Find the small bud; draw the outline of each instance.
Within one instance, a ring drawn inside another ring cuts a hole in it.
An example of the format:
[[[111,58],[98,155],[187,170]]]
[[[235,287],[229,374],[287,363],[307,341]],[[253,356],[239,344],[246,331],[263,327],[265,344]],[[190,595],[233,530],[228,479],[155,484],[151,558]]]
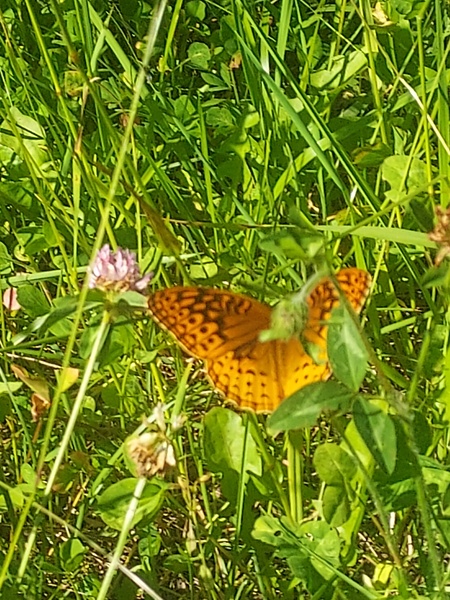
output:
[[[154,408],[150,416],[146,420],[146,424],[149,425],[155,423],[157,427],[160,431],[164,433],[166,431],[165,412],[167,409],[167,405],[163,403],[159,402]]]
[[[175,432],[181,429],[184,425],[186,421],[186,417],[187,416],[178,414],[179,415],[175,416],[172,420],[171,427],[171,432]]]
[[[282,300],[274,307],[271,317],[271,325],[270,329],[261,331],[259,338],[262,343],[276,339],[287,340],[296,336],[301,336],[307,320],[308,314],[308,307],[302,296],[299,300],[295,295]]]

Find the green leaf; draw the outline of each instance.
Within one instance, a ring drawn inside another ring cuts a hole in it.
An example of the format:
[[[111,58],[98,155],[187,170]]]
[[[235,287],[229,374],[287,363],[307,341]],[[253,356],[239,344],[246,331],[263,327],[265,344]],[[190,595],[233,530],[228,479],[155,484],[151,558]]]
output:
[[[28,156],[33,160],[37,167],[43,167],[43,163],[47,160],[47,152],[44,139],[45,135],[44,130],[36,120],[29,116],[22,114],[18,108],[14,106],[10,109],[9,114],[11,121],[5,120],[0,124],[0,144],[13,150],[24,162]],[[12,125],[18,130],[21,140],[17,139],[14,131]]]
[[[336,574],[336,570],[340,565],[340,549],[341,543],[338,532],[323,521],[311,521],[301,525],[302,544],[307,544],[311,553],[311,564],[318,573],[326,580],[330,579]],[[295,554],[288,562],[294,574],[298,574]]]
[[[210,73],[206,72],[202,72],[201,77],[209,86],[209,93],[221,91],[228,89],[230,86],[222,79]]]
[[[189,60],[194,68],[197,68],[207,70],[208,68],[211,55],[209,47],[205,44],[200,42],[193,42],[188,49],[188,56]]]
[[[80,357],[85,360],[89,358],[96,338],[98,334],[100,327],[98,324],[93,324],[83,330],[81,337],[80,336],[79,351]],[[106,336],[105,335],[102,341],[101,346],[104,344]]]
[[[357,149],[353,154],[353,160],[358,167],[362,169],[380,166],[387,157],[392,155],[392,150],[389,146],[382,143],[382,142],[378,142],[373,145],[363,146]]]
[[[119,317],[110,329],[99,354],[99,366],[104,367],[113,363],[122,356],[128,355],[133,347],[137,344],[137,341],[133,324],[126,321],[123,317]]]
[[[242,417],[231,410],[221,407],[215,407],[208,412],[204,420],[204,450],[209,464],[217,470],[230,469],[240,473],[249,471],[257,475],[261,475],[261,461],[256,444],[246,428],[242,423]],[[245,462],[244,457],[245,450]]]
[[[4,489],[0,489],[0,512],[3,511],[8,510],[10,504],[19,510],[23,508],[25,501],[25,497],[23,491],[24,490],[30,494],[31,490],[26,488],[29,487],[22,484],[19,485],[9,490]]]
[[[336,444],[330,443],[325,443],[317,448],[314,457],[314,464],[321,480],[330,485],[344,485],[345,481],[352,479],[356,473],[357,468],[351,456],[346,451]]]
[[[341,304],[333,310],[329,322],[327,341],[327,348],[330,365],[335,377],[349,388],[355,391],[358,391],[364,378],[367,366],[368,354],[363,341],[361,337],[359,329],[345,305]]]
[[[419,456],[418,463],[414,454],[407,446],[408,440],[401,427],[397,429],[398,447],[399,456],[394,473],[388,476],[380,470],[377,474],[377,486],[382,494],[385,511],[402,511],[406,508],[417,506],[417,491],[416,480],[418,476],[423,476],[429,500],[432,505],[442,502],[442,507],[449,515],[448,502],[449,498],[448,491],[450,484],[450,472],[447,466],[430,457]]]
[[[34,256],[47,250],[52,247],[56,246],[57,242],[52,228],[45,222],[42,227],[27,228],[21,235],[24,241],[24,253],[28,256]]]
[[[140,4],[139,0],[119,0],[120,10],[126,22],[132,19],[139,19],[140,13]]]
[[[428,197],[424,198],[420,197],[412,198],[409,204],[408,209],[413,216],[418,228],[425,232],[431,231],[434,227],[434,220],[435,216],[434,213],[435,203]]]
[[[334,576],[340,564],[340,542],[338,533],[323,521],[310,522],[299,525],[289,523],[286,518],[277,519],[269,516],[263,516],[256,520],[252,535],[256,539],[273,546],[277,549],[278,555],[286,559],[295,577],[300,578],[310,590],[322,578],[326,580]]]
[[[282,543],[283,525],[280,519],[267,515],[258,518],[255,522],[255,526],[252,535],[254,538],[259,540],[266,544],[269,544],[275,546],[280,546]]]
[[[206,116],[206,122],[209,127],[217,128],[219,130],[223,132],[230,131],[234,129],[235,125],[232,114],[227,108],[221,107],[213,107],[207,111]]]
[[[390,474],[383,469],[378,469],[375,473],[377,480],[384,484],[388,485],[400,483],[404,482],[408,480],[413,482],[416,477],[420,475],[421,471],[421,467],[417,459],[418,458],[410,447],[409,437],[406,433],[402,422],[398,419],[393,420],[395,430],[397,453],[395,467],[394,471]],[[367,451],[370,455],[372,462],[376,462],[372,454],[367,448],[365,442],[363,442]],[[388,498],[388,503],[392,502],[392,498]],[[358,437],[362,440],[361,434],[358,433]],[[420,432],[414,430],[414,435]],[[388,510],[397,510],[389,508]]]
[[[139,540],[138,544],[139,554],[141,558],[151,557],[155,557],[159,555],[163,543],[161,535],[155,526],[151,526],[147,535]]]
[[[267,422],[268,427],[274,432],[285,431],[307,427],[311,427],[316,421],[321,412],[326,411],[346,410],[350,407],[352,399],[354,398],[354,393],[337,382],[329,381],[327,382],[317,382],[304,387],[282,402],[278,408],[272,413]]]
[[[13,409],[11,401],[10,396],[4,393],[4,391],[0,391],[0,422],[4,422],[7,416],[13,412]],[[11,387],[16,385],[15,390],[16,392],[22,385],[22,382],[17,382],[10,384]],[[0,383],[0,388],[5,387],[5,384]],[[13,392],[14,388],[10,391]]]
[[[378,464],[386,473],[392,474],[395,468],[397,456],[397,450],[396,429],[393,421],[386,411],[388,407],[386,401],[369,401],[358,397],[354,405],[353,414],[355,423],[357,428],[367,447]]]
[[[422,9],[425,4],[425,0],[391,0],[393,8],[397,10],[399,14],[408,19],[411,19],[415,17],[420,13]]]
[[[204,420],[204,453],[211,471],[217,473],[222,473],[222,490],[224,494],[230,501],[235,502],[237,498],[237,493],[240,479],[247,483],[249,471],[260,478],[262,470],[260,457],[255,442],[247,429],[242,423],[242,417],[234,412],[223,407],[216,407],[208,412]]]
[[[191,264],[189,270],[190,277],[195,281],[203,279],[207,279],[215,277],[218,271],[217,261],[205,261],[201,264],[193,263]]]
[[[185,4],[186,14],[195,18],[200,21],[204,21],[206,14],[206,7],[205,3],[200,0],[191,0]]]
[[[129,478],[120,481],[107,488],[101,495],[98,500],[98,508],[101,517],[106,524],[114,529],[121,530],[126,512],[133,497],[138,479],[134,478]],[[144,518],[152,518],[160,511],[168,485],[160,479],[151,479],[146,485],[139,501],[137,509],[132,521],[133,527]]]
[[[189,96],[181,94],[180,96],[176,98],[173,102],[173,109],[175,116],[184,122],[185,120],[188,121],[191,116],[195,113],[195,107],[192,101]]]
[[[44,293],[39,289],[29,284],[26,284],[19,287],[17,291],[17,297],[18,301],[27,314],[34,318],[47,314],[50,309],[50,305]]]
[[[0,382],[0,395],[11,393],[13,394],[19,390],[22,386],[23,384],[20,382],[16,382],[13,381],[9,382]]]
[[[417,409],[414,413],[414,416],[412,424],[413,434],[417,449],[420,454],[426,455],[429,448],[433,442],[433,435],[431,427],[425,415]]]
[[[322,235],[305,229],[300,229],[294,232],[277,232],[273,234],[266,235],[259,243],[262,250],[272,253],[283,258],[306,260],[310,260],[323,253],[324,247],[324,239]]]
[[[8,250],[6,246],[3,242],[0,242],[0,275],[8,275],[12,270],[13,264],[12,259]]]
[[[355,50],[347,55],[334,57],[331,69],[324,69],[316,71],[310,75],[310,84],[316,88],[332,90],[343,86],[353,77],[359,72],[366,67],[367,61],[366,55],[361,50]]]
[[[167,557],[163,562],[164,568],[168,569],[170,572],[175,574],[180,573],[190,573],[192,565],[191,558],[187,555],[175,554]]]
[[[21,476],[24,482],[30,484],[34,484],[36,481],[36,472],[30,464],[26,463],[24,463],[21,467]]]
[[[108,408],[115,410],[119,409],[121,402],[121,395],[118,390],[116,385],[110,384],[102,388],[101,396],[102,400]]]
[[[43,333],[48,329],[52,328],[56,324],[65,319],[76,312],[79,302],[79,296],[67,296],[55,299],[55,307],[36,324],[41,335]],[[98,301],[95,300],[96,296],[94,294],[90,294],[94,301],[87,300],[83,307],[83,312],[91,312],[102,305],[102,297],[98,294]]]
[[[50,309],[47,313],[34,319],[33,323],[24,331],[14,336],[13,343],[16,345],[21,343],[34,332],[37,332],[41,335],[49,329],[56,335],[55,330],[57,325],[61,324],[61,329],[64,331],[70,330],[72,325],[70,321],[64,319],[76,311],[79,300],[79,297],[74,297],[66,296],[66,297],[55,299],[55,308]],[[86,302],[83,307],[83,312],[91,311],[104,303],[98,301]],[[100,295],[90,293],[89,296],[94,298]]]
[[[147,364],[151,363],[155,361],[159,355],[159,353],[157,349],[149,351],[141,350],[136,350],[134,354],[135,357],[138,362],[142,364]]]
[[[385,195],[391,201],[399,201],[407,194],[411,194],[424,187],[424,184],[427,180],[427,170],[424,162],[416,158],[411,159],[408,155],[395,155],[387,158],[383,163],[381,173],[383,180],[387,182],[391,188]]]
[[[328,485],[325,489],[322,500],[324,517],[329,524],[334,527],[338,527],[344,524],[350,517],[350,505],[345,486]]]
[[[87,551],[87,549],[77,537],[63,542],[59,548],[59,553],[62,567],[66,572],[73,573],[81,564]]]
[[[116,295],[115,301],[118,306],[119,310],[127,311],[129,307],[136,309],[147,309],[147,299],[142,293],[132,290],[130,290]]]

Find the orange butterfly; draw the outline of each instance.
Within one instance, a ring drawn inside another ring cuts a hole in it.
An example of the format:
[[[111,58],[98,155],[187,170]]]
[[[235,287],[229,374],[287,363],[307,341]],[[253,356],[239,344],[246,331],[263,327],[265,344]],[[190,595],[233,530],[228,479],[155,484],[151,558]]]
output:
[[[269,412],[275,409],[284,399],[307,384],[328,379],[331,373],[326,354],[327,321],[333,308],[339,304],[339,293],[329,278],[324,277],[307,297],[308,317],[302,336],[304,340],[317,346],[323,362],[318,363],[307,353],[297,336],[287,340],[259,341],[260,332],[271,328],[271,308],[247,296],[223,290],[197,287],[175,287],[156,292],[148,298],[148,306],[155,320],[173,335],[184,350],[193,356],[204,360],[207,372],[215,388],[227,398],[242,407],[261,412]],[[355,268],[348,268],[338,272],[336,279],[341,289],[356,312],[360,312],[368,294],[371,278],[368,272]]]

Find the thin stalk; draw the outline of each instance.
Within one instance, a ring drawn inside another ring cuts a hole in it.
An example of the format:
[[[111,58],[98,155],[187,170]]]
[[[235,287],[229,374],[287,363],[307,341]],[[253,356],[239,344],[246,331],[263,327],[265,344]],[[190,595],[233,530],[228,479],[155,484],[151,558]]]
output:
[[[431,182],[433,178],[432,159],[431,154],[431,147],[428,122],[428,114],[427,91],[426,85],[427,79],[425,71],[425,65],[424,48],[422,32],[422,16],[420,15],[416,18],[417,30],[417,43],[419,54],[419,71],[421,83],[422,97],[422,121],[424,137],[424,147],[426,160],[427,178],[428,182]],[[429,184],[428,194],[433,197],[434,192],[433,187]]]
[[[375,61],[377,50],[377,44],[375,40],[375,34],[373,28],[372,8],[367,0],[362,0],[361,5],[361,13],[364,30],[365,43],[367,51],[369,66],[368,70],[374,102],[379,119],[380,132],[383,143],[387,145],[389,141],[387,133],[382,103],[379,91],[377,72]]]
[[[302,493],[303,483],[303,463],[302,450],[304,438],[302,430],[288,432],[287,448],[288,468],[288,479],[289,499],[292,516],[295,522],[300,523],[303,518],[303,497]]]
[[[266,443],[262,436],[258,421],[254,413],[249,412],[248,416],[250,424],[252,427],[252,434],[254,439],[263,458],[264,462],[270,473],[275,487],[278,493],[280,501],[287,517],[291,523],[295,523],[292,516],[290,504],[285,492],[278,477],[278,473],[276,470],[273,457],[268,452]]]
[[[68,447],[87,390],[91,376],[94,370],[97,359],[109,329],[111,318],[109,311],[105,311],[96,335],[90,356],[84,373],[83,378],[74,403],[70,417],[65,430],[64,435],[46,485],[44,495],[48,496],[51,492],[58,470],[62,462]]]
[[[440,0],[434,0],[436,23],[435,29],[436,35],[434,44],[436,51],[436,61],[440,68],[442,64],[444,68],[440,69],[438,92],[438,128],[442,135],[445,141],[445,146],[440,144],[438,148],[439,168],[439,172],[442,177],[440,200],[443,206],[447,206],[450,189],[449,178],[449,173],[450,167],[446,148],[450,146],[449,125],[450,121],[448,101],[448,80],[447,71],[445,67],[446,61],[446,54],[448,50],[445,31],[446,27],[443,21],[443,14],[442,16],[443,5]]]
[[[125,515],[123,525],[116,545],[115,550],[102,583],[101,587],[97,596],[97,600],[105,600],[115,574],[116,574],[122,553],[127,542],[129,534],[133,524],[133,519],[137,509],[141,497],[147,482],[146,478],[142,477],[137,481],[135,490],[131,501]]]

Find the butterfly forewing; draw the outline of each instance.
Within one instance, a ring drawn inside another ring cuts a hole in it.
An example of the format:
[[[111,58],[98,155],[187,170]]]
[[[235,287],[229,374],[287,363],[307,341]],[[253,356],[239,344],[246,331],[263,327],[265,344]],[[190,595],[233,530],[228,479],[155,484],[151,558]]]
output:
[[[303,339],[317,348],[314,357],[317,362],[327,362],[326,346],[327,330],[326,321],[330,318],[332,310],[340,303],[340,294],[330,278],[323,278],[313,290],[307,300],[308,306],[308,320],[302,335]],[[347,268],[338,272],[336,279],[342,291],[346,296],[355,311],[360,312],[369,292],[371,278],[369,272],[354,268]]]
[[[363,270],[354,268],[349,268],[347,269],[343,269],[336,274],[336,278],[342,291],[346,296],[356,313],[360,312],[367,298],[370,289],[371,277],[369,273]]]
[[[210,359],[224,356],[227,352],[232,351],[245,356],[258,341],[259,332],[270,327],[271,308],[248,297],[221,290],[197,287],[174,287],[164,290],[155,292],[148,300],[149,309],[156,320],[175,337],[182,347],[197,358]]]

